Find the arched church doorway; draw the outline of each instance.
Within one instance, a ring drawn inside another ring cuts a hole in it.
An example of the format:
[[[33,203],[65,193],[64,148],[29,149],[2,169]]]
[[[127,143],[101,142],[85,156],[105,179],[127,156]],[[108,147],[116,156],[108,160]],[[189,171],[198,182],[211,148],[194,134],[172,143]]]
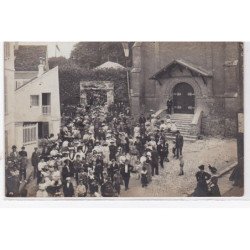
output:
[[[173,105],[174,113],[179,113],[192,114],[194,113],[195,105],[195,96],[193,87],[187,83],[182,82],[184,83],[179,83],[176,85],[175,86],[173,90]]]

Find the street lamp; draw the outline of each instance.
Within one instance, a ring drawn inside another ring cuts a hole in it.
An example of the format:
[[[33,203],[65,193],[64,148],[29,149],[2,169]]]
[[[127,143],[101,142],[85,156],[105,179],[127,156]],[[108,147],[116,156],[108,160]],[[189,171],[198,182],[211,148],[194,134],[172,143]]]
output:
[[[128,42],[122,42],[123,50],[124,50],[125,60],[125,64],[127,76],[127,83],[128,93],[129,105],[131,108],[130,99],[130,87],[129,76],[129,72],[128,68],[127,61],[129,57],[129,46]]]

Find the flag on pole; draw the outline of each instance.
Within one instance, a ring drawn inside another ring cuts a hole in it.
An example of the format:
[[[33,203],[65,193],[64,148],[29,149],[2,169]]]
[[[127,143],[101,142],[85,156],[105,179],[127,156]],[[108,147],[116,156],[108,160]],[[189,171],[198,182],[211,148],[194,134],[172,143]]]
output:
[[[60,53],[60,49],[58,45],[59,44],[56,44],[56,48]]]

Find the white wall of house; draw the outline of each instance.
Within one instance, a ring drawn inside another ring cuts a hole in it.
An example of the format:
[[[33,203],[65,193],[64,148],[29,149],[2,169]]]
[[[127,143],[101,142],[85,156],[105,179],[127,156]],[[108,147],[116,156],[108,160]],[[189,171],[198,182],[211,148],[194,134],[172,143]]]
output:
[[[15,43],[11,42],[5,42],[4,45],[4,109],[5,117],[4,115],[5,129],[5,143],[6,147],[5,148],[6,154],[8,154],[12,145],[15,144],[15,116],[14,118],[15,110],[15,82],[14,75],[15,71],[14,66],[14,49]]]
[[[55,134],[59,133],[61,120],[60,111],[59,86],[58,67],[56,67],[44,73],[44,74],[30,82],[24,85],[15,91],[15,107],[16,105],[15,114],[15,131],[16,145],[19,149],[23,145],[25,146],[29,157],[33,151],[34,147],[38,146],[38,122],[49,122],[49,134],[54,133]],[[37,123],[33,125],[36,127],[36,141],[24,142],[23,138],[24,124],[26,123]],[[43,111],[42,98],[42,93],[50,93],[51,96],[50,101],[50,107],[46,107],[46,110],[50,110],[45,115]],[[33,95],[38,96],[38,106],[33,106],[31,102],[31,96]]]
[[[14,62],[14,49],[16,45],[15,43],[5,43],[4,75],[4,80],[5,118],[5,149],[6,155],[10,153],[12,145],[16,145],[19,151],[23,145],[25,146],[29,157],[33,151],[34,147],[38,145],[38,122],[49,122],[49,133],[53,133],[55,134],[59,133],[61,120],[60,111],[59,82],[58,66],[44,73],[32,81],[27,83],[16,90]],[[42,93],[51,93],[50,104],[50,112],[47,114],[43,114],[42,110]],[[25,130],[24,124],[33,128],[32,133],[36,132],[36,140],[24,143],[24,128]],[[32,106],[30,98],[31,95],[39,95],[39,101],[38,106]],[[29,123],[34,123],[30,125]]]

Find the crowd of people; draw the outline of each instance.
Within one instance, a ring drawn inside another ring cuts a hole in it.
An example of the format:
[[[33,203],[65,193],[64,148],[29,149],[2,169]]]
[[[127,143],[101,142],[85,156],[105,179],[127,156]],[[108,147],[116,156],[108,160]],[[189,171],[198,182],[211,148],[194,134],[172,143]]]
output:
[[[147,117],[141,114],[138,120],[134,120],[130,115],[129,107],[122,102],[110,106],[104,105],[88,105],[75,107],[75,112],[68,116],[63,116],[62,127],[57,135],[52,134],[47,138],[41,140],[39,147],[35,147],[31,157],[31,163],[33,167],[33,177],[37,186],[36,197],[116,197],[120,195],[121,189],[128,190],[131,176],[140,182],[142,188],[148,187],[154,175],[159,175],[159,167],[163,168],[169,160],[169,151],[171,150],[174,157],[180,160],[180,169],[179,176],[184,175],[184,160],[182,155],[183,137],[178,130],[170,127],[171,120],[169,114],[164,120],[152,114]],[[28,157],[24,147],[18,152],[14,144],[7,160],[6,179],[7,197],[26,196],[20,193],[20,185],[28,183],[26,171],[28,164]],[[198,174],[196,178],[198,183],[212,178],[205,174]],[[175,140],[171,141],[172,149],[166,137],[166,132],[175,134]],[[201,184],[194,194],[203,196]]]

